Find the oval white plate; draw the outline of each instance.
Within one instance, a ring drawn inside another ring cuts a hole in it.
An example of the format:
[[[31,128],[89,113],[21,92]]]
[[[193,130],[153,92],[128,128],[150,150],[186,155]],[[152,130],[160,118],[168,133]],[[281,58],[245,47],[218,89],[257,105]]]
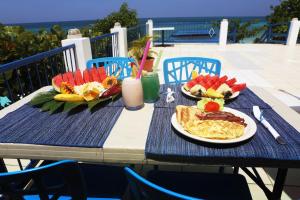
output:
[[[193,95],[188,91],[184,89],[184,85],[182,85],[181,90],[184,94],[190,97],[197,99],[201,99],[202,97],[195,96]],[[232,99],[237,97],[238,96],[240,92],[236,92],[234,93],[228,98],[226,99]]]
[[[219,139],[210,139],[193,135],[186,131],[184,129],[177,121],[176,117],[176,113],[173,114],[171,118],[171,122],[174,128],[180,133],[188,137],[199,141],[213,143],[219,144],[223,144],[238,143],[246,140],[250,138],[256,133],[257,127],[255,121],[247,115],[237,110],[225,107],[224,107],[223,111],[229,112],[235,115],[244,119],[247,125],[245,128],[244,133],[241,137],[232,139],[221,140]]]

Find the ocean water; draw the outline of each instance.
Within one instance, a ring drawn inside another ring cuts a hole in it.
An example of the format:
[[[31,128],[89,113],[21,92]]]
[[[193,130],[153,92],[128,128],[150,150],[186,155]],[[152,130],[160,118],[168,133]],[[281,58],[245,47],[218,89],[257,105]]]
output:
[[[11,24],[6,24],[9,25],[17,25],[25,27],[26,29],[31,31],[36,32],[40,29],[44,29],[48,30],[54,25],[59,25],[65,30],[67,30],[73,28],[80,28],[93,25],[96,21],[97,20],[84,20],[80,21],[72,21],[50,22],[29,23]],[[224,17],[171,17],[169,18],[150,18],[154,21],[154,26],[159,24],[170,25],[178,23],[188,23],[186,24],[201,22],[199,23],[210,22],[214,22],[222,20]],[[226,17],[229,21],[232,19],[238,19],[242,21],[240,22],[244,22],[256,19],[257,20],[259,20],[258,24],[265,23],[267,18],[263,17]],[[145,24],[148,19],[149,18],[140,18],[139,21],[140,24]]]
[[[166,31],[165,36],[167,42],[195,42],[199,41],[206,42],[216,42],[218,37],[219,30],[219,26],[220,22],[224,17],[185,17],[187,18],[179,17],[171,17],[167,18],[152,18],[154,23],[154,27],[173,27],[176,29],[173,31]],[[26,29],[33,32],[37,32],[41,29],[49,30],[54,25],[58,25],[62,27],[66,31],[72,28],[80,28],[88,26],[92,26],[97,20],[83,20],[81,21],[72,21],[50,22],[31,23],[15,24],[8,24],[11,25],[18,25],[22,26]],[[257,22],[251,26],[256,27],[265,25],[267,23],[265,17],[225,17],[229,20],[229,24],[232,19],[240,19],[241,23],[249,21],[256,20]],[[191,37],[182,35],[177,37],[173,37],[174,35],[182,33],[191,32],[198,30],[206,30],[207,33],[213,25],[212,37],[204,38],[200,38],[203,36],[195,36]],[[149,18],[139,18],[139,24],[144,25]],[[255,38],[254,37],[252,38],[248,38],[242,41],[250,44]],[[156,37],[161,37],[160,32],[156,32]]]

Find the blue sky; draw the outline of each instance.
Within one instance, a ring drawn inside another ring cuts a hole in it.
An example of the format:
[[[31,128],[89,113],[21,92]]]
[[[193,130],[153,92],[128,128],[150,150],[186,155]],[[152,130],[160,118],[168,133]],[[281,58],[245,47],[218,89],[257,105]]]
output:
[[[102,18],[113,11],[117,11],[124,0],[0,0],[0,23],[17,23],[36,22],[59,21],[86,20]],[[215,16],[264,16],[270,14],[270,6],[279,4],[279,0],[127,0],[130,7],[136,9],[139,17],[143,18],[158,17],[192,17]]]

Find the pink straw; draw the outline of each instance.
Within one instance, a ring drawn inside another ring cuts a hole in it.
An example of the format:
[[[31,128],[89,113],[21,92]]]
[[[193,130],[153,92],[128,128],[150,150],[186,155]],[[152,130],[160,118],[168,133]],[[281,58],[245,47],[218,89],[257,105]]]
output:
[[[140,79],[141,77],[142,71],[144,67],[147,57],[151,42],[149,41],[151,40],[148,40],[145,48],[141,63],[136,79]]]

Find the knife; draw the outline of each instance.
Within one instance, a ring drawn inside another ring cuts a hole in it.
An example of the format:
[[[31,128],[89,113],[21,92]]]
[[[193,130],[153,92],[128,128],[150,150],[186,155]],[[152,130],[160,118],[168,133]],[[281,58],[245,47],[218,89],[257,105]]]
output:
[[[259,106],[253,106],[253,113],[256,119],[262,123],[269,131],[275,139],[279,144],[286,144],[285,140],[281,137],[277,131],[271,126],[269,122],[265,119],[264,118],[260,109]]]

